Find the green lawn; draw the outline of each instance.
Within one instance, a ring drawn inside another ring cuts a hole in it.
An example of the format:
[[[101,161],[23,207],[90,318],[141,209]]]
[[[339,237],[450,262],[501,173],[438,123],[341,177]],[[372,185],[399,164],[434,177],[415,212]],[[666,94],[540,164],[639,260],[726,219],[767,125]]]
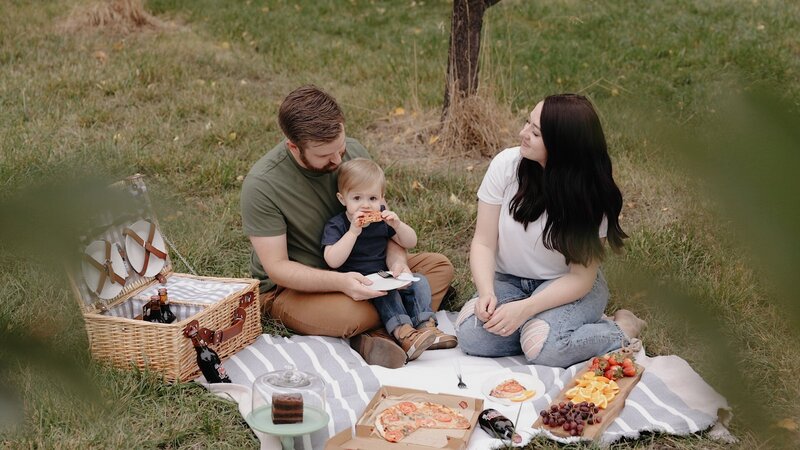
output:
[[[451,1],[308,0],[286,1],[149,0],[145,7],[167,26],[126,35],[86,26],[82,32],[64,31],[71,11],[87,1],[0,2],[0,281],[0,446],[31,448],[213,447],[256,448],[258,443],[234,407],[192,384],[163,385],[154,374],[117,370],[91,362],[79,309],[64,283],[57,255],[65,249],[60,237],[87,201],[73,180],[114,180],[138,172],[146,174],[164,231],[199,273],[227,277],[247,276],[249,245],[242,233],[238,208],[241,177],[281,137],[276,120],[277,105],[286,93],[304,83],[315,83],[335,95],[346,111],[348,134],[361,140],[387,168],[390,203],[419,232],[421,249],[446,253],[456,266],[458,298],[445,307],[456,310],[473,293],[466,256],[473,229],[475,193],[488,160],[463,157],[459,150],[427,145],[438,118],[444,86]],[[624,254],[611,256],[604,265],[612,290],[612,309],[627,307],[649,321],[643,339],[650,355],[678,354],[730,400],[735,412],[732,428],[744,449],[798,443],[798,434],[776,426],[780,420],[797,421],[800,363],[797,308],[789,291],[794,259],[780,259],[800,242],[776,209],[796,220],[796,122],[800,96],[800,3],[792,1],[613,1],[605,2],[503,0],[486,14],[480,94],[501,109],[495,120],[510,147],[529,109],[546,94],[574,90],[590,96],[601,114],[625,203],[622,224],[630,236]],[[648,436],[620,447],[728,448],[705,437]],[[764,88],[778,92],[784,111],[751,103],[726,107],[725,99]],[[771,131],[775,140],[746,140],[748,128]],[[763,232],[751,233],[754,223],[738,220],[745,205]],[[745,118],[736,129],[720,126],[737,111]],[[770,167],[760,161],[785,154],[789,158]],[[265,321],[265,332],[286,332],[279,325]],[[738,201],[709,195],[718,187]],[[775,193],[776,204],[759,200]],[[172,255],[177,271],[188,270]],[[540,439],[533,445],[556,447]]]

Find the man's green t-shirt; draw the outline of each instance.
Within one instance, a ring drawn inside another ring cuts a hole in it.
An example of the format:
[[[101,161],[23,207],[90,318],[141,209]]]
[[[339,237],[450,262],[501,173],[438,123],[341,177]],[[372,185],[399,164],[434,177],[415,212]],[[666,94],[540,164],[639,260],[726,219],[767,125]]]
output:
[[[290,152],[284,140],[256,162],[249,172],[243,183],[241,199],[241,210],[244,234],[248,236],[266,237],[286,234],[289,259],[314,268],[327,268],[320,241],[325,222],[345,209],[336,197],[338,172],[324,173],[312,172],[300,166]],[[275,286],[266,273],[256,253],[251,250],[251,274],[260,280],[260,292],[265,292]],[[366,149],[355,139],[347,138],[344,161],[359,157],[370,158]]]

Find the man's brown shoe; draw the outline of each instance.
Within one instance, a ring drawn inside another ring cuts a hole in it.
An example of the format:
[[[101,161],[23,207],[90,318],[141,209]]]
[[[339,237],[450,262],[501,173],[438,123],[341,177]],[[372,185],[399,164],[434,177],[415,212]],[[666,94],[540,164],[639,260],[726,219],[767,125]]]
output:
[[[392,369],[401,367],[405,365],[407,361],[407,357],[406,353],[384,329],[380,328],[354,336],[350,340],[350,346],[360,354],[367,364],[380,366]]]
[[[458,343],[457,336],[446,334],[437,327],[435,320],[432,318],[416,327],[421,331],[425,331],[429,330],[433,332],[435,337],[434,343],[429,348],[429,350],[444,349],[448,349],[456,347]]]
[[[416,359],[427,349],[435,342],[435,336],[433,332],[429,330],[422,331],[418,330],[407,324],[401,324],[396,330],[397,340],[407,356],[409,361]]]

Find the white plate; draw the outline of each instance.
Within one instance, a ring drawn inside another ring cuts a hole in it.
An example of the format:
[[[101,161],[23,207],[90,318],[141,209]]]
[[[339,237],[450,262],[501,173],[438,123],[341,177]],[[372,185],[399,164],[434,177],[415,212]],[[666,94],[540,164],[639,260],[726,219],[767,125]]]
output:
[[[95,292],[101,275],[98,269],[85,260],[82,263],[82,271],[84,279],[91,292]],[[112,244],[110,255],[112,270],[123,279],[127,279],[128,272],[121,255],[117,246]],[[85,250],[87,255],[102,265],[105,261],[105,241],[98,240],[89,244]],[[101,299],[111,299],[117,296],[122,290],[124,286],[115,282],[108,276],[101,291],[98,295]]]
[[[506,371],[507,372],[498,373],[489,376],[484,382],[480,390],[486,398],[494,402],[509,406],[535,400],[543,395],[545,391],[545,387],[541,380],[537,377],[533,375]],[[498,385],[504,381],[510,379],[514,379],[528,390],[534,390],[535,394],[522,402],[517,402],[506,399],[494,397],[490,395],[491,391]]]
[[[377,273],[372,274],[365,276],[374,283],[366,287],[373,290],[380,291],[386,291],[403,288],[411,284],[411,279],[383,278]]]
[[[129,236],[125,236],[125,247],[129,262],[133,270],[138,273],[140,272],[145,260],[145,249],[137,242]],[[148,265],[143,277],[152,277],[159,273],[165,265],[165,260],[160,258],[154,254],[150,253]],[[149,234],[151,223],[145,220],[141,220],[128,227],[134,232],[145,242]],[[156,228],[152,242],[152,245],[166,254],[166,246],[160,231]]]

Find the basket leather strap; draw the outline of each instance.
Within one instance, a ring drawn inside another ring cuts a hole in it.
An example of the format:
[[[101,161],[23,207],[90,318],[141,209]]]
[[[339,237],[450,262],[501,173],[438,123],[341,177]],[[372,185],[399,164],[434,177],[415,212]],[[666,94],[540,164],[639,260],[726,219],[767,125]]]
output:
[[[112,283],[116,283],[122,286],[124,286],[126,279],[115,273],[113,267],[111,260],[111,242],[104,240],[105,248],[104,262],[100,263],[86,253],[83,254],[84,259],[92,266],[98,270],[100,274],[95,292],[99,296],[108,278]]]
[[[214,331],[204,327],[200,328],[198,320],[193,320],[184,328],[183,333],[185,337],[189,338],[195,334],[202,340],[209,344],[217,345],[226,341],[238,335],[242,332],[247,316],[246,309],[253,301],[255,297],[252,292],[248,292],[240,297],[239,305],[235,310],[233,316],[233,321],[229,327],[219,330]]]
[[[151,221],[147,220],[150,225],[147,240],[143,239],[131,229],[126,227],[123,231],[123,234],[130,237],[141,246],[145,249],[144,262],[140,271],[133,270],[142,277],[145,273],[149,264],[151,254],[161,259],[166,259],[167,254],[154,246],[152,242],[155,235],[156,227]]]

